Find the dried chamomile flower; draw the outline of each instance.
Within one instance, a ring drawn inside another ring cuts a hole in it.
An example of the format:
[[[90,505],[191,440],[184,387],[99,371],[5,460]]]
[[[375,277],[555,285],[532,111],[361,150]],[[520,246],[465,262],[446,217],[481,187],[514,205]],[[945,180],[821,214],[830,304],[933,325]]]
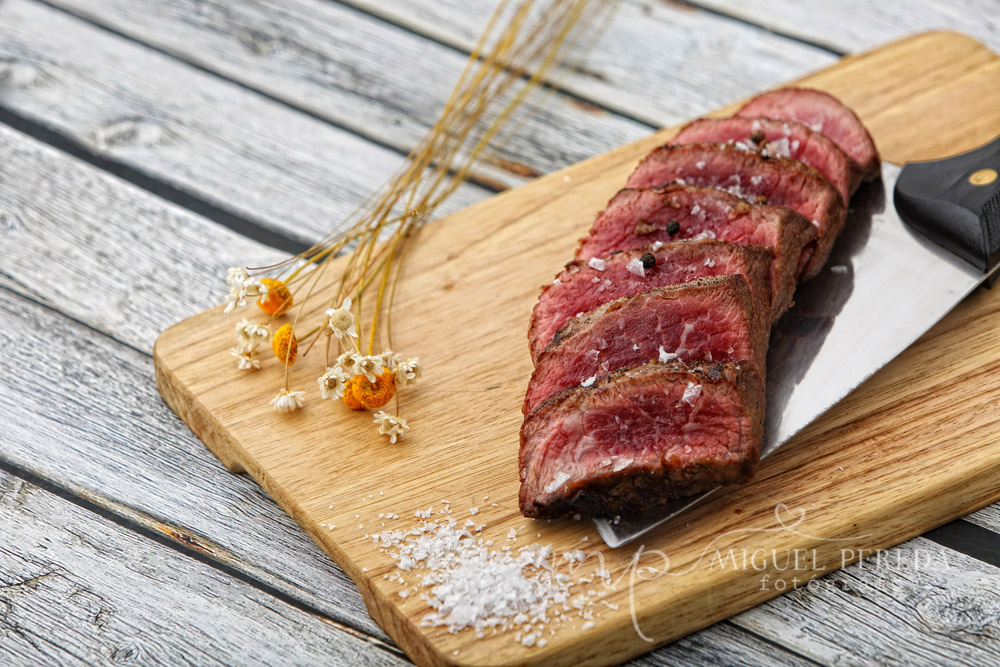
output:
[[[338,366],[327,368],[325,373],[317,379],[323,400],[329,398],[333,400],[339,399],[343,397],[347,384],[351,378],[343,369]]]
[[[402,356],[390,350],[384,350],[379,356],[381,359],[382,366],[394,373],[395,373]]]
[[[380,356],[361,356],[357,362],[354,370],[355,374],[362,375],[370,382],[374,383],[376,379],[383,371],[382,360]]]
[[[394,374],[387,369],[383,369],[383,373],[376,378],[375,382],[370,382],[363,376],[358,376],[353,379],[353,396],[364,408],[369,409],[379,408],[387,404],[395,394]]]
[[[403,417],[390,415],[383,410],[381,410],[374,414],[374,423],[379,425],[378,433],[389,436],[390,442],[395,445],[397,438],[404,436],[405,431],[410,429]]]
[[[237,359],[238,370],[256,370],[260,368],[260,363],[252,357],[253,352],[251,349],[239,348],[231,348],[231,355]]]
[[[267,341],[270,337],[270,331],[267,326],[253,322],[247,319],[244,319],[236,324],[235,333],[236,340],[240,348],[251,350],[261,343]]]
[[[260,280],[261,286],[260,291],[261,295],[257,302],[259,308],[270,315],[275,316],[279,316],[292,306],[293,300],[290,290],[285,285],[282,281],[270,278],[264,278]]]
[[[325,312],[328,317],[328,326],[332,334],[336,336],[338,339],[342,339],[346,336],[357,338],[354,315],[351,310],[352,301],[350,297],[346,297],[339,308],[330,309]]]
[[[283,388],[279,392],[270,402],[274,410],[280,413],[286,413],[291,412],[302,407],[304,403],[303,397],[304,391],[293,391]]]
[[[256,296],[260,290],[260,281],[249,276],[245,269],[238,267],[229,267],[226,280],[229,287],[229,293],[226,307],[224,312],[229,313],[236,307],[244,307],[246,304],[246,296]]]
[[[422,374],[422,367],[419,361],[419,358],[415,357],[399,363],[396,372],[396,383],[400,386],[409,386],[415,384]]]
[[[297,342],[294,335],[292,324],[285,324],[278,329],[275,333],[272,340],[272,349],[277,359],[281,362],[290,365],[294,363],[297,353]]]
[[[352,376],[360,374],[362,372],[357,368],[363,357],[363,356],[356,352],[343,352],[338,358],[336,364],[339,367],[345,370],[348,374]]]

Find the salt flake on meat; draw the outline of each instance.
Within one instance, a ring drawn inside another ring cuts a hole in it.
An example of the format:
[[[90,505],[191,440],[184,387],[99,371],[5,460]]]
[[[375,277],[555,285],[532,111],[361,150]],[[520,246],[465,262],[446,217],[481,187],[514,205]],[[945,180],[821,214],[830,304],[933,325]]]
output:
[[[634,257],[626,264],[626,269],[631,273],[641,277],[645,277],[645,272],[643,264],[640,258]]]
[[[702,392],[702,387],[699,383],[698,385],[692,382],[688,382],[687,386],[682,396],[681,400],[689,405],[693,406],[695,402]]]

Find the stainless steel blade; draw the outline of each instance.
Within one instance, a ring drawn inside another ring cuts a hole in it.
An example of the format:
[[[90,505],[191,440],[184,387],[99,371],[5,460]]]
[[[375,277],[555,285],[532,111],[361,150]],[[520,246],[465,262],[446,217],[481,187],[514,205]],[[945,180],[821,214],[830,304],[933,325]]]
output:
[[[901,167],[883,163],[883,180],[863,186],[852,200],[847,223],[822,274],[798,287],[795,306],[779,320],[772,332],[767,361],[767,400],[762,457],[768,456],[912,344],[982,282],[986,276],[970,264],[914,232],[899,219],[890,197]],[[656,517],[640,521],[594,520],[600,535],[610,547],[619,547],[708,499],[722,495],[722,488],[701,495],[679,499]]]

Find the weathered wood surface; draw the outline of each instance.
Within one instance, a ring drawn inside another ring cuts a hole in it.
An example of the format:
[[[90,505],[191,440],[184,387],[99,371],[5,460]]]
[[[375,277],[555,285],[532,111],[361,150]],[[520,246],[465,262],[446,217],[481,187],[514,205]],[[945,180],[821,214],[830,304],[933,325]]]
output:
[[[0,657],[6,665],[90,665],[135,664],[155,665],[348,664],[399,665],[407,662],[391,648],[359,633],[336,628],[333,624],[279,600],[269,594],[114,523],[0,469],[0,524],[4,525],[0,549]]]
[[[97,155],[111,159],[298,240],[314,241],[357,207],[400,167],[401,155],[261,95],[31,0],[8,0],[0,4],[0,98],[5,108],[65,135]],[[465,184],[443,210],[457,210],[488,195],[488,190]]]
[[[636,654],[646,647],[629,626],[627,608],[603,613],[592,634],[568,627],[541,650],[525,651],[505,636],[475,638],[414,626],[428,609],[418,601],[399,602],[399,584],[381,578],[393,567],[361,534],[380,509],[408,516],[446,496],[462,511],[472,499],[469,488],[488,492],[501,506],[477,514],[498,536],[512,528],[534,531],[558,553],[574,549],[585,532],[578,523],[527,526],[514,507],[517,481],[506,466],[516,455],[519,398],[530,367],[521,335],[537,289],[589,224],[588,215],[621,183],[636,161],[661,135],[582,163],[428,227],[407,261],[407,275],[397,294],[398,311],[435,313],[396,332],[395,349],[418,352],[427,364],[427,388],[406,399],[406,409],[435,428],[422,432],[418,420],[403,446],[379,445],[368,421],[310,399],[304,411],[288,417],[260,411],[275,390],[258,377],[246,378],[209,353],[232,327],[213,310],[179,324],[158,339],[156,361],[161,392],[228,466],[249,471],[357,581],[379,623],[416,659],[441,664],[458,648],[461,662],[494,661],[603,662]],[[832,538],[847,538],[851,549],[887,547],[997,498],[998,423],[990,408],[996,399],[1000,374],[995,357],[998,305],[995,293],[981,293],[963,303],[951,316],[797,439],[804,446],[781,452],[752,485],[719,502],[726,505],[692,512],[690,524],[665,529],[654,544],[669,544],[672,564],[695,563],[705,544],[721,548],[739,543],[741,528],[755,526],[754,547],[818,549],[822,572],[837,566],[828,559],[839,551]],[[1000,59],[973,41],[946,33],[917,37],[844,62],[805,81],[829,90],[860,111],[888,160],[899,162],[985,141],[1000,119],[996,82],[1000,79]],[[635,610],[661,643],[780,592],[759,586],[756,572],[730,574],[703,567],[658,586],[649,585],[635,598]],[[775,497],[821,506],[805,534],[770,532]],[[322,372],[321,361],[303,360],[291,369],[291,388],[307,387]],[[633,552],[629,549],[603,553],[613,578],[623,573]],[[944,100],[966,100],[944,126],[934,112]],[[463,387],[476,400],[453,402],[433,387]],[[436,463],[414,476],[413,452]],[[607,599],[625,605],[625,592],[618,590]],[[468,333],[458,341],[447,333],[457,329]],[[923,56],[929,49],[940,56],[930,62]],[[746,516],[734,517],[732,507],[742,508]],[[359,452],[357,442],[373,443]]]
[[[732,622],[770,639],[775,644],[795,647],[809,658],[826,665],[984,665],[1000,663],[1000,569],[946,548],[919,537],[852,566],[813,581],[807,586],[732,618]]]
[[[226,0],[151,0],[92,3],[66,0],[60,6],[230,78],[376,142],[408,153],[434,122],[467,60],[464,54],[420,36],[399,29],[343,5],[320,0],[233,3]],[[521,184],[530,176],[550,172],[650,133],[648,126],[584,104],[564,95],[548,93],[541,113],[526,120],[502,147],[497,159],[473,170],[476,178],[502,187]],[[330,154],[325,159],[338,159],[340,154]]]
[[[398,145],[422,130],[444,98],[459,67],[495,7],[494,0],[411,2],[406,0],[347,2],[375,15],[391,18],[460,50],[461,54],[340,6],[318,0],[296,0],[276,6],[272,3],[195,2],[106,0],[97,6],[86,0],[54,0],[58,5],[189,59],[354,129],[363,123],[362,134]],[[575,96],[653,126],[670,125],[836,61],[834,56],[808,45],[798,44],[745,24],[671,4],[624,2],[610,26],[587,51],[586,66],[557,79]],[[599,110],[555,95],[546,114],[521,128],[522,134],[505,158],[542,174],[624,143],[636,129]],[[385,127],[371,127],[362,109],[385,121]],[[401,112],[410,115],[409,121],[398,120]]]
[[[872,48],[886,41],[917,32],[938,29],[951,29],[971,36],[1000,53],[1000,5],[994,0],[950,0],[946,2],[928,2],[921,0],[895,0],[891,2],[873,2],[866,0],[839,0],[818,5],[794,0],[696,0],[695,5],[708,8],[839,52],[852,52]]]
[[[566,90],[587,100],[658,127],[676,124],[749,95],[835,63],[837,57],[821,49],[778,37],[753,25],[710,14],[680,3],[645,0],[623,0],[612,22],[588,52],[585,66],[559,80]],[[468,51],[495,4],[491,0],[346,0],[347,3]]]
[[[75,321],[0,290],[0,346],[10,352],[0,357],[0,402],[7,424],[0,462],[15,465],[128,521],[297,600],[322,615],[387,640],[368,615],[356,587],[251,479],[229,474],[156,395],[149,353],[155,335],[172,322],[217,300],[221,270],[240,259],[272,257],[273,252],[6,128],[0,130],[0,240],[18,252],[5,254],[0,262],[0,283],[72,316]],[[728,624],[707,630],[643,659],[640,664],[698,664],[711,657],[718,661],[750,659],[757,664],[796,664],[791,653],[777,652],[757,638]],[[188,276],[160,294],[149,289],[161,273]],[[62,280],[54,284],[48,266],[59,265]]]
[[[46,245],[66,232],[54,227],[44,228],[44,234],[55,234],[48,237],[41,236],[43,227],[35,227],[39,232],[38,237],[30,240],[27,244],[29,259],[33,259],[35,263],[31,268],[31,262],[26,261],[18,263],[25,271],[19,271],[17,280],[13,280],[10,276],[5,276],[4,283],[26,293],[36,295],[49,294],[45,299],[52,307],[75,312],[73,316],[85,322],[92,323],[115,337],[130,341],[142,349],[148,349],[148,342],[162,324],[178,318],[191,310],[184,307],[185,297],[195,310],[211,302],[218,289],[218,281],[214,262],[219,248],[231,248],[234,257],[247,257],[256,252],[255,247],[236,236],[226,233],[218,233],[209,226],[191,233],[203,234],[205,239],[212,239],[204,245],[211,247],[202,255],[195,253],[190,265],[212,265],[211,274],[200,272],[192,266],[192,269],[184,268],[176,273],[182,274],[188,279],[181,284],[172,286],[172,289],[180,291],[184,298],[180,298],[176,302],[168,302],[165,307],[158,307],[157,302],[134,300],[130,304],[127,298],[132,288],[143,285],[142,271],[128,273],[129,263],[124,261],[125,253],[117,253],[117,260],[103,267],[89,259],[90,256],[85,248],[75,253],[53,255],[46,250]],[[286,594],[295,595],[295,585],[285,588],[281,587],[281,573],[290,567],[296,569],[309,569],[300,562],[304,553],[306,561],[312,557],[308,543],[297,529],[292,526],[285,516],[266,499],[261,499],[262,495],[254,485],[226,475],[220,471],[218,475],[208,475],[204,481],[198,480],[183,488],[194,498],[187,501],[195,502],[201,493],[209,497],[221,487],[226,488],[235,479],[235,491],[228,490],[218,494],[230,498],[208,508],[200,507],[202,516],[193,521],[189,518],[190,509],[181,508],[178,516],[174,516],[174,500],[161,497],[157,499],[157,494],[162,494],[161,490],[150,484],[148,488],[135,489],[133,470],[128,467],[101,471],[89,467],[90,472],[96,475],[95,479],[97,488],[88,490],[84,485],[73,487],[73,491],[91,499],[98,499],[106,510],[148,526],[153,525],[145,513],[130,506],[136,502],[134,498],[119,497],[115,487],[125,483],[130,492],[139,495],[139,504],[148,503],[147,508],[151,507],[157,521],[162,519],[165,523],[160,523],[160,527],[167,525],[178,530],[170,539],[184,539],[191,534],[202,544],[207,544],[216,549],[216,553],[227,557],[232,556],[232,560],[227,560],[227,564],[253,577],[259,577],[269,585],[278,582],[277,588]],[[682,24],[687,28],[687,34],[676,36],[666,46],[671,49],[674,44],[683,42],[690,51],[711,56],[714,48],[727,44],[733,53],[724,53],[722,59],[717,62],[708,56],[705,62],[689,63],[688,69],[706,68],[711,64],[718,65],[716,70],[718,79],[697,89],[684,87],[684,71],[679,68],[675,70],[670,64],[680,61],[683,55],[674,52],[664,55],[662,60],[667,66],[667,71],[658,73],[658,76],[667,76],[671,82],[670,93],[657,101],[654,114],[664,109],[675,115],[668,119],[659,121],[652,117],[646,118],[647,122],[664,123],[674,122],[749,92],[754,87],[760,87],[774,83],[802,71],[794,69],[804,59],[800,57],[786,58],[784,54],[791,53],[795,56],[801,56],[794,44],[780,39],[752,27],[742,26],[737,22],[723,20],[718,23],[706,14],[699,11],[697,20]],[[744,663],[762,664],[768,656],[782,664],[793,661],[793,654],[788,654],[746,632],[740,631],[730,624],[719,624],[709,630],[699,633],[648,656],[642,662],[675,664]],[[130,447],[136,449],[144,448],[150,450],[150,457],[169,452],[173,467],[182,468],[190,462],[186,457],[192,456],[196,461],[200,459],[198,452],[205,452],[198,443],[169,417],[159,422],[160,418],[152,417],[159,427],[151,432],[142,426],[142,420],[146,418],[147,413],[142,409],[149,407],[136,403],[122,402],[119,408],[117,403],[110,406],[103,406],[104,412],[99,419],[95,417],[97,432],[106,435],[117,431],[124,435],[119,439],[108,440],[125,451],[131,453]],[[827,638],[817,634],[810,624],[811,616],[810,610],[814,604],[824,604],[827,599],[827,594],[821,590],[818,594],[805,593],[778,599],[757,608],[740,616],[738,622],[745,627],[752,627],[742,620],[750,615],[762,614],[762,620],[756,622],[756,627],[762,628],[761,634],[787,646],[792,646],[801,654],[817,656],[823,653],[817,647],[826,643]],[[227,25],[224,21],[220,23],[204,22],[196,16],[187,17],[196,25],[178,25],[176,31],[164,30],[162,35],[132,33],[128,22],[122,22],[121,4],[106,0],[100,9],[95,10],[93,3],[83,3],[76,0],[68,0],[65,4],[75,11],[83,11],[92,10],[91,14],[106,13],[109,18],[103,20],[112,27],[119,26],[122,32],[134,36],[141,41],[164,40],[159,45],[171,51],[175,39],[184,48],[186,38],[197,44],[199,49],[214,50],[218,44],[226,44],[233,38],[225,34],[218,35],[218,43],[207,37],[202,23],[214,27],[224,33]],[[232,68],[223,73],[232,78],[245,82],[249,85],[259,87],[270,94],[272,89],[264,87],[260,82],[273,74],[274,94],[280,98],[285,94],[280,87],[282,76],[286,75],[292,79],[299,77],[305,80],[303,84],[304,94],[297,97],[289,96],[287,100],[296,106],[303,106],[303,99],[307,103],[310,96],[328,94],[321,86],[309,87],[308,67],[304,67],[302,72],[297,72],[279,63],[272,72],[269,68],[275,58],[240,58],[236,56],[233,60]],[[41,60],[34,62],[26,62],[20,59],[8,60],[0,57],[0,106],[3,106],[15,88],[23,99],[32,96],[31,87],[36,84],[39,63],[43,65],[51,60],[58,62],[58,53],[41,53]],[[743,86],[742,81],[731,82],[725,75],[733,70],[731,62],[726,62],[725,58],[754,57],[746,54],[762,54],[768,54],[767,57],[779,59],[787,71],[782,72],[775,66],[772,80],[757,83],[745,89],[734,87],[731,91],[728,86]],[[64,402],[47,404],[37,410],[19,413],[25,415],[25,429],[30,429],[31,420],[37,421],[51,418],[54,414],[70,422],[78,413],[84,413],[89,410],[98,415],[102,411],[94,408],[94,403],[83,403],[81,397],[54,390],[50,394],[62,398]],[[142,357],[129,351],[123,353],[117,344],[109,339],[96,344],[90,358],[100,358],[121,359],[124,354],[132,376],[131,380],[126,380],[123,386],[136,388],[137,396],[144,398],[149,392],[148,378],[143,377],[143,364]],[[859,618],[856,622],[845,613],[838,617],[837,629],[860,638],[859,641],[877,644],[882,636],[889,636],[887,629],[877,624],[883,620],[890,624],[895,620],[895,616],[887,615],[884,619],[875,612],[872,616]],[[239,545],[233,554],[226,554],[226,550],[206,536],[215,533],[224,534],[235,527],[250,529],[259,545],[252,545],[243,552],[243,545]],[[315,579],[315,583],[310,583],[314,588],[302,598],[306,600],[315,599],[325,600],[335,608],[340,603],[335,598],[341,594],[331,592],[328,581],[323,573],[325,569],[333,570],[336,577],[337,571],[325,559],[321,559],[326,566],[317,568],[321,575]],[[111,155],[114,159],[125,161],[132,159],[130,155],[139,156],[132,163],[137,164],[146,159],[142,147],[129,146],[128,142],[137,141],[129,135],[138,128],[140,141],[144,131],[142,127],[136,128],[127,123],[110,134],[115,135],[120,129],[125,149],[119,149],[119,153],[126,154],[124,158],[117,154]],[[12,372],[5,372],[5,389],[10,386],[11,390],[7,395],[15,401],[37,389],[38,383],[45,381],[41,373],[28,375],[35,384],[16,383],[11,379],[17,376],[23,366],[19,366]],[[44,438],[34,437],[32,453],[50,448],[63,437],[61,431],[66,427],[59,424],[57,419],[49,422],[51,429],[43,430]],[[114,224],[104,227],[99,220],[88,220],[90,238],[97,238],[113,247],[117,231]],[[444,16],[425,23],[429,28],[428,33],[460,46],[460,39],[447,32],[454,28],[445,21],[448,17]],[[322,5],[308,6],[299,6],[303,13],[293,18],[292,23],[301,26],[314,22],[325,30],[333,30],[326,21],[326,14],[313,21],[308,13],[315,10],[322,11]],[[86,63],[93,58],[93,53],[88,51],[78,52],[84,64],[78,64],[84,73],[96,71],[113,80],[121,63],[109,68],[106,63],[102,69],[89,69]],[[0,216],[0,239],[4,248],[17,246],[7,244],[15,237],[7,237],[2,234],[21,222],[21,218],[5,213]],[[825,2],[823,7],[812,6],[813,18],[809,25],[823,26],[824,13],[829,13],[832,19],[839,19],[836,13],[841,3],[836,6],[827,6]],[[877,609],[886,607],[893,601],[881,599],[886,595],[873,586],[860,587],[864,592],[864,599],[870,599],[872,604]],[[72,278],[81,282],[73,287],[67,285],[70,279],[64,273],[58,276],[46,268],[44,263],[54,257],[65,262],[64,267]],[[54,330],[62,332],[69,338],[87,338],[100,341],[94,334],[81,326],[78,330],[55,326]],[[839,654],[844,662],[851,662],[854,651],[858,655],[870,655],[871,646],[853,647],[848,643]],[[631,49],[635,48],[631,42],[624,40],[605,54],[609,57],[630,57]],[[994,528],[998,526],[995,520],[991,522],[989,517],[995,517],[996,513],[988,509],[972,515],[971,520]],[[237,185],[232,196],[238,199],[253,194],[252,187],[254,187],[253,174],[246,177],[250,184]],[[103,299],[100,290],[86,290],[87,283],[96,282],[102,285],[102,289],[110,289],[112,293],[125,297],[114,301]],[[428,11],[423,5],[431,5],[431,10],[442,3],[429,3],[421,1],[416,3],[395,3],[403,14],[412,6],[417,11]],[[265,562],[283,558],[291,560],[275,572],[254,562],[255,558]],[[760,35],[762,39],[772,40],[773,45],[763,50],[755,48],[753,40],[741,36],[744,35]],[[273,20],[285,31],[289,26],[287,21],[283,23],[266,14],[260,14],[257,9],[246,10],[246,15]],[[640,83],[639,93],[646,95],[659,95],[662,89],[657,85],[647,86],[648,90],[641,90],[642,77],[633,77],[631,81]],[[108,280],[106,274],[112,271],[125,271],[125,279],[122,286],[113,286],[114,280]],[[854,601],[853,595],[846,604],[834,597],[829,601],[830,609],[851,609],[850,602]],[[953,17],[949,17],[950,24],[937,23],[932,27],[960,27],[958,22],[965,17],[960,13],[956,13]],[[921,11],[913,11],[911,17],[905,14],[893,17],[892,22],[901,25],[912,18],[921,16]],[[212,8],[219,9],[220,16],[228,11],[244,16],[244,10],[240,7],[227,9],[224,5],[213,4]],[[357,92],[353,90],[338,90],[329,97],[330,106],[337,106],[336,97],[340,95],[353,95]],[[391,39],[409,40],[413,37],[402,31],[396,33],[389,31],[382,35]],[[124,236],[132,238],[148,239],[154,226]],[[103,378],[109,383],[114,381],[115,364],[106,364]],[[25,33],[27,40],[37,45],[43,43],[38,36],[31,34],[31,29],[40,27],[31,24]],[[163,439],[172,440],[171,444],[181,442],[184,446],[178,446],[176,452],[172,449],[165,450],[159,442]],[[71,367],[76,349],[72,345],[66,348],[69,359],[63,363],[63,367]],[[208,529],[199,533],[184,527],[185,523],[199,523]],[[581,74],[581,92],[587,94],[593,87],[587,83],[588,76]],[[178,48],[177,55],[190,60],[198,51],[190,48],[186,54],[182,48]],[[149,108],[156,112],[162,106],[170,107],[161,100],[149,102]],[[955,637],[957,642],[964,643],[968,638],[960,633],[949,633],[945,640]],[[921,625],[919,613],[912,621],[917,632],[928,631]],[[562,159],[568,159],[565,154],[554,152],[549,148],[544,148],[543,153]],[[408,110],[419,117],[432,117],[426,110],[413,109]],[[872,44],[882,41],[874,32],[865,32],[866,38],[871,40]],[[648,8],[654,17],[661,15],[662,7],[657,4]],[[35,118],[42,124],[57,127],[59,123],[50,123],[45,120],[45,115],[41,113]],[[322,77],[321,81],[329,81],[330,74],[326,72],[311,72],[315,77]],[[927,3],[919,3],[923,9],[937,11],[940,6]],[[210,69],[221,67],[213,55],[214,62],[199,63]],[[273,555],[254,553],[254,548],[263,548],[266,552],[269,546],[273,549]],[[11,253],[5,253],[2,262],[2,273],[6,273],[7,261],[11,258]],[[619,107],[628,115],[641,118],[642,114],[629,112],[627,103]],[[235,21],[235,25],[247,25],[252,31],[261,25],[254,22],[240,23]],[[986,18],[981,23],[985,28],[996,24],[989,21],[989,14],[979,13]],[[44,114],[58,114],[59,110],[50,103]],[[0,19],[6,19],[3,13],[10,4],[10,0],[4,4],[0,4]],[[394,3],[379,3],[379,7],[373,7],[373,11],[381,11],[384,4],[391,11]],[[795,602],[791,608],[782,610],[780,605],[793,598]],[[892,3],[892,7],[903,7],[913,10],[912,3]],[[102,40],[108,38],[108,34],[101,31],[86,33],[91,36],[100,35]],[[149,204],[156,212],[162,204],[151,198]],[[976,660],[976,653],[966,660],[970,664],[982,664],[982,660]],[[19,242],[24,242],[31,236],[21,233],[15,238]],[[73,90],[86,92],[92,89],[85,87],[80,88],[68,87],[71,96]],[[176,221],[175,216],[168,211],[162,219]],[[159,269],[169,272],[176,269],[175,266],[163,265]],[[208,469],[219,470],[214,464],[201,462],[197,465],[207,465]],[[98,452],[100,443],[95,443],[88,452],[93,453]],[[42,203],[35,201],[29,208],[45,208]],[[114,206],[118,199],[117,195],[106,202],[110,206]],[[660,34],[664,34],[671,27],[660,24]],[[164,177],[174,184],[179,181],[167,173]],[[69,218],[69,227],[82,222],[74,218]],[[729,33],[718,28],[733,25],[733,32]],[[467,14],[460,10],[452,15],[460,19]],[[67,29],[75,31],[80,30],[72,24],[66,22]],[[250,33],[248,41],[251,45],[256,41],[256,36]],[[980,33],[978,25],[967,30],[976,34]],[[222,519],[216,514],[220,507],[225,509]],[[7,28],[5,20],[0,20],[0,31]],[[84,127],[83,133],[78,135],[86,140],[88,128]],[[140,8],[139,13],[151,11],[149,6]],[[872,625],[871,633],[866,633],[864,625]],[[134,354],[134,358],[130,364],[127,359],[128,354]],[[65,475],[64,471],[55,466],[58,475]],[[96,42],[98,52],[104,48],[100,42]],[[242,117],[237,113],[232,118],[240,119],[234,122],[241,122]],[[359,142],[361,150],[368,151],[363,142]],[[403,24],[406,17],[393,19]],[[606,84],[617,85],[618,80],[614,79]],[[116,109],[108,106],[113,118]],[[50,456],[58,458],[61,453],[57,451]],[[102,86],[108,83],[102,81],[93,85]],[[25,359],[22,364],[28,364],[34,359]],[[177,256],[168,254],[171,260],[176,261]],[[910,593],[911,599],[914,592],[920,592],[915,587]],[[845,22],[841,27],[846,29],[851,26]],[[195,30],[196,36],[184,35]],[[275,544],[267,545],[276,535]],[[470,24],[473,31],[478,30],[478,26]],[[393,131],[387,131],[386,136],[393,136]],[[194,249],[189,245],[185,251],[190,252]],[[179,267],[188,267],[189,263],[182,263]],[[868,25],[859,25],[863,32]],[[101,16],[94,16],[95,20],[102,21]],[[392,94],[394,89],[387,88],[388,94]],[[782,51],[786,45],[791,46],[789,50]],[[381,128],[369,132],[384,132]],[[391,45],[382,44],[386,51]],[[217,48],[226,52],[226,47],[222,46]],[[195,182],[196,187],[203,187],[201,183]],[[185,150],[191,150],[192,146],[186,145]],[[239,191],[244,186],[252,189]],[[123,218],[119,223],[124,224],[128,222]],[[197,250],[201,253],[202,247],[196,245]],[[85,201],[88,197],[80,197],[80,201]],[[688,650],[701,650],[689,654]],[[983,38],[990,44],[988,35]],[[841,49],[845,47],[834,45],[834,48]],[[377,182],[378,178],[371,178],[372,182]],[[69,443],[76,443],[75,439],[70,439]],[[4,644],[0,642],[0,654]],[[63,252],[73,249],[64,247]],[[117,413],[107,417],[103,414]],[[391,109],[391,105],[386,103],[386,108]],[[780,608],[776,611],[771,609],[776,606]],[[477,19],[484,20],[485,14]],[[45,468],[44,462],[38,469]],[[265,52],[271,46],[266,44]],[[623,99],[619,93],[616,99]],[[180,452],[184,447],[188,447],[186,451]],[[362,625],[368,619],[362,618]],[[735,34],[737,38],[732,38],[730,34]],[[0,51],[4,43],[0,41]],[[970,595],[980,590],[976,588]],[[193,288],[190,292],[186,291],[189,287]],[[56,80],[53,85],[61,84]],[[447,29],[438,29],[445,25]],[[281,45],[279,41],[278,46],[279,53]],[[308,574],[303,580],[309,580]],[[913,585],[919,587],[919,581]],[[630,73],[626,72],[627,81]],[[388,115],[389,122],[394,122]],[[86,184],[90,179],[83,179]],[[931,635],[932,641],[937,636]],[[262,27],[267,28],[266,21]],[[327,45],[319,45],[325,49]],[[528,164],[524,160],[520,164]],[[211,195],[203,195],[210,199]],[[135,430],[127,430],[132,426]],[[142,7],[137,2],[136,7]],[[137,24],[142,25],[142,19]],[[350,617],[349,611],[345,616]],[[170,235],[163,235],[165,239]],[[107,284],[100,282],[106,280]],[[49,322],[43,319],[39,321]]]

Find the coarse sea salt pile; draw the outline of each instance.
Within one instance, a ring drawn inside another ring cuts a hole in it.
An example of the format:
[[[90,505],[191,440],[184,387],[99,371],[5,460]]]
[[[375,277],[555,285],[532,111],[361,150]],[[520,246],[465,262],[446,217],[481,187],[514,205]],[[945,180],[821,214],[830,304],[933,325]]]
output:
[[[486,526],[468,519],[461,525],[452,515],[429,520],[432,509],[415,513],[420,522],[411,528],[388,530],[368,536],[394,561],[399,571],[385,578],[405,585],[410,572],[418,583],[399,592],[403,599],[416,592],[433,610],[422,619],[422,626],[445,626],[452,634],[471,628],[481,637],[487,631],[499,632],[514,630],[513,640],[527,646],[545,646],[548,640],[542,635],[553,635],[560,624],[579,619],[592,624],[599,602],[610,608],[617,607],[602,600],[612,589],[609,571],[599,567],[587,576],[581,576],[580,566],[588,557],[578,549],[557,557],[550,545],[531,544],[515,548],[508,544],[493,549],[494,540],[485,540],[481,535]],[[513,527],[507,537],[507,542],[517,542],[517,532]],[[574,592],[574,587],[582,587],[601,582],[589,590]]]

